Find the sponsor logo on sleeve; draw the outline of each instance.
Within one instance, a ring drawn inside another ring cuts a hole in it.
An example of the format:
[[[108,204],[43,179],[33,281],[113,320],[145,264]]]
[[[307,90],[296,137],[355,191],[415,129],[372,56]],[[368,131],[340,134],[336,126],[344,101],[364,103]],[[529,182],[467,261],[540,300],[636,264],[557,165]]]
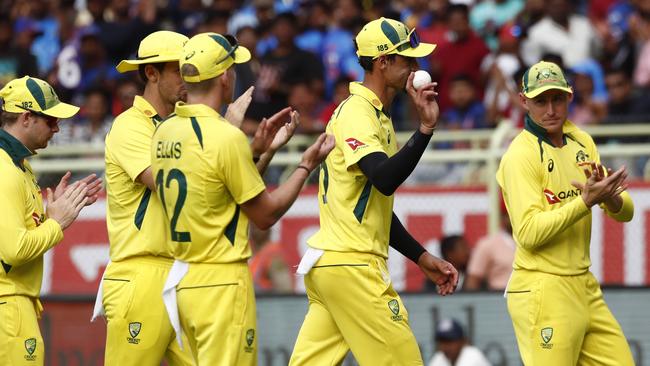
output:
[[[355,151],[360,148],[362,148],[368,146],[364,143],[355,138],[351,137],[352,138],[348,138],[345,140],[352,150]]]

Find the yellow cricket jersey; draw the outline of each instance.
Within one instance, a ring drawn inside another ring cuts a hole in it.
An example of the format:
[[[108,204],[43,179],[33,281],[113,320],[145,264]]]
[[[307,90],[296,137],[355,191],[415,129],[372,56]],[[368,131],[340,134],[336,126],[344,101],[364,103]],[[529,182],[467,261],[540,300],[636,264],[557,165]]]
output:
[[[502,159],[497,174],[497,180],[502,189],[504,198],[512,224],[514,237],[517,245],[513,267],[517,269],[533,270],[560,275],[575,275],[587,272],[590,266],[591,213],[580,196],[582,192],[572,185],[572,181],[583,183],[587,180],[583,171],[591,162],[600,162],[599,154],[591,137],[568,120],[563,124],[564,146],[558,148],[552,145],[546,136],[546,131],[526,116],[525,128],[513,141]],[[628,221],[632,219],[634,208],[628,193],[623,192],[623,206],[618,213],[609,212],[604,205],[600,205],[609,216],[619,221]]]
[[[40,291],[43,272],[43,254],[63,239],[63,233],[59,224],[54,220],[46,218],[40,189],[29,164],[25,158],[33,154],[21,142],[0,128],[0,214],[0,262],[0,296],[13,295],[23,295],[33,297],[38,297]]]
[[[389,157],[395,154],[397,149],[392,121],[383,111],[383,105],[375,93],[356,81],[350,84],[351,96],[339,105],[327,126],[327,133],[334,135],[337,144],[321,166],[319,181],[319,196],[320,230],[307,241],[311,247],[325,250],[345,252],[365,252],[387,257],[388,251],[390,226],[392,221],[393,195],[387,197],[375,189],[357,165],[358,160],[371,153],[378,152],[386,153]]]
[[[139,175],[151,165],[151,140],[157,124],[161,121],[154,108],[142,97],[136,95],[133,106],[118,116],[114,121],[105,143],[105,174],[107,197],[107,223],[110,245],[110,256],[112,261],[119,261],[133,256],[152,255],[172,258],[173,254],[166,231],[161,229],[165,221],[162,207],[155,193],[136,180]]]
[[[154,136],[151,148],[152,171],[155,179],[158,194],[165,208],[168,221],[167,227],[175,246],[175,258],[191,263],[228,263],[246,260],[252,255],[248,243],[248,219],[238,206],[263,193],[265,186],[252,160],[252,153],[245,135],[208,106],[200,104],[193,105],[177,103],[174,115],[158,127]]]

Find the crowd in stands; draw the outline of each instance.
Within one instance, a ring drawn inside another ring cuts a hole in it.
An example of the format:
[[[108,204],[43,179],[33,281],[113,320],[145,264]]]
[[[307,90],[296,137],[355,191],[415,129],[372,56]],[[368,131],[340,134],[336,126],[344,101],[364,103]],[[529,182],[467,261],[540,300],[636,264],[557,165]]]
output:
[[[370,0],[206,0],[33,0],[28,1],[3,1],[0,10],[0,85],[26,74],[43,78],[53,85],[62,99],[82,106],[82,112],[58,137],[54,143],[101,141],[112,118],[130,106],[132,97],[142,86],[137,74],[125,75],[116,72],[115,66],[120,60],[135,56],[139,40],[154,30],[169,29],[190,35],[207,31],[237,35],[240,43],[253,51],[253,61],[238,67],[238,94],[255,85],[254,99],[243,128],[251,134],[259,120],[288,104],[299,110],[302,116],[301,133],[315,133],[323,130],[336,104],[348,95],[347,82],[361,79],[362,70],[357,61],[353,39],[364,22],[382,16],[396,18],[417,29],[422,40],[438,44],[430,58],[420,59],[420,65],[438,81],[444,129],[473,129],[494,127],[503,117],[521,121],[523,113],[516,98],[523,69],[542,58],[558,62],[569,71],[575,94],[569,118],[579,124],[644,122],[650,114],[649,93],[643,93],[650,84],[650,4],[643,1],[611,0],[586,1],[560,0]],[[394,104],[392,114],[398,130],[412,129],[414,117],[406,97]]]

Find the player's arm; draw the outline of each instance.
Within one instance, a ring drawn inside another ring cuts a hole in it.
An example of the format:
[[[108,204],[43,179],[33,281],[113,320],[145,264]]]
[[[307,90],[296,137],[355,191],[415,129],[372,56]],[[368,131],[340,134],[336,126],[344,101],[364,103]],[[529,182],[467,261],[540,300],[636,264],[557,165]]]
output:
[[[270,227],[286,212],[297,197],[304,183],[314,169],[325,159],[327,155],[334,147],[334,138],[330,135],[322,134],[313,145],[310,146],[303,154],[301,163],[288,180],[272,192],[264,191],[251,199],[241,204],[241,208],[247,216],[255,225],[261,229],[266,229]]]
[[[497,179],[504,193],[504,197],[512,223],[514,237],[519,245],[528,250],[536,249],[548,243],[553,237],[562,232],[582,218],[590,213],[590,209],[583,199],[577,198],[558,209],[548,211],[544,211],[544,190],[541,173],[534,163],[536,158],[539,166],[539,156],[537,152],[527,154],[528,151],[515,151],[509,150],[503,158],[497,175]]]
[[[438,285],[438,292],[443,295],[451,294],[455,290],[458,280],[458,274],[455,268],[449,263],[428,253],[407,231],[397,216],[393,212],[391,221],[389,245],[418,265],[420,268],[430,280]]]
[[[361,170],[375,188],[384,195],[389,196],[393,194],[412,172],[428,145],[431,135],[427,135],[418,130],[413,135],[409,140],[396,154],[389,158],[384,152],[374,152],[367,155],[359,160],[358,165]]]
[[[89,199],[86,195],[88,190],[85,183],[76,183],[70,186],[62,196],[55,200],[52,192],[48,187],[48,205],[46,219],[35,228],[29,229],[24,222],[27,209],[25,205],[25,192],[21,180],[6,178],[0,181],[0,205],[5,213],[0,221],[0,230],[3,234],[0,238],[0,258],[5,266],[18,266],[40,257],[48,250],[53,247],[63,239],[63,230],[69,226]]]
[[[141,183],[143,184],[149,189],[154,192],[156,191],[155,183],[153,178],[151,166],[149,166],[143,170],[136,178],[136,181]]]

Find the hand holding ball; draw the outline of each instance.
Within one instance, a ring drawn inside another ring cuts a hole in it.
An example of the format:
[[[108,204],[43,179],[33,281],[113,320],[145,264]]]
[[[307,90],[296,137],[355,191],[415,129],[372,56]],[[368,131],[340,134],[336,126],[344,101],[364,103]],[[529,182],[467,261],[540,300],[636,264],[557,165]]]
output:
[[[412,80],[413,86],[416,90],[417,90],[421,88],[432,81],[431,77],[427,71],[423,70],[419,70],[414,73],[413,82]]]

